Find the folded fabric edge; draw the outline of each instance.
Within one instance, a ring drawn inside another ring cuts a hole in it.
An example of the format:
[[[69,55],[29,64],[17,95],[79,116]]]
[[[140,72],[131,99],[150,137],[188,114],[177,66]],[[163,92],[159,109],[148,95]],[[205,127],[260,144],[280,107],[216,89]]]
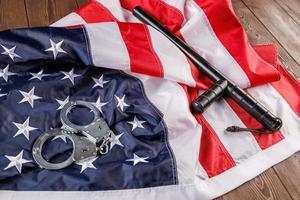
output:
[[[194,184],[186,184],[149,188],[125,190],[101,191],[78,192],[70,191],[70,192],[32,191],[1,191],[0,195],[3,199],[18,200],[39,200],[46,195],[48,200],[63,200],[69,198],[76,200],[94,199],[97,195],[97,199],[108,198],[112,200],[117,200],[121,197],[124,199],[135,199],[142,198],[145,200],[151,200],[164,198],[165,199],[179,200],[184,199],[211,199],[216,198],[236,188],[242,184],[254,178],[268,169],[272,166],[282,161],[291,155],[300,150],[300,137],[289,137],[267,149],[268,150],[263,151],[237,166],[214,178],[204,180],[196,176]],[[274,153],[278,156],[272,157]]]

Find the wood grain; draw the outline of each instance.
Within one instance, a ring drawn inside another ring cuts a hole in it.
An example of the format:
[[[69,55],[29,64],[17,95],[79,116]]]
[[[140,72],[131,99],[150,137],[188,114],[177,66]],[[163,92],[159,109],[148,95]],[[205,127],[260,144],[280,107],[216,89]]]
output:
[[[78,8],[76,0],[25,0],[28,17],[29,25],[32,26],[47,26],[52,23],[65,16]],[[39,12],[36,11],[38,10]]]
[[[77,0],[77,4],[79,8],[80,7],[91,1],[92,0]]]
[[[251,44],[276,44],[278,48],[279,52],[279,58],[282,63],[286,66],[291,73],[293,73],[300,81],[300,66],[293,58],[289,53],[281,44],[264,25],[263,23],[259,21],[256,17],[246,6],[241,0],[233,0],[233,6],[235,11],[243,26],[247,33],[247,35]]]
[[[56,12],[54,11],[56,11],[54,3],[52,1],[44,0],[25,0],[27,14],[28,18],[28,22],[30,27],[43,26],[47,26],[52,22],[55,20]]]
[[[26,12],[25,5],[23,0],[1,0],[0,3],[0,30],[9,29],[7,28],[12,28],[27,27],[28,25],[27,17]]]
[[[264,25],[274,36],[279,42],[289,53],[295,60],[300,65],[300,53],[299,49],[300,45],[300,26],[286,13],[284,9],[279,6],[274,0],[242,0],[247,6],[254,14]]]
[[[246,6],[241,0],[233,0],[233,5],[236,12],[240,20],[243,25],[252,44],[268,44],[272,43],[277,44],[279,51],[279,57],[282,63],[299,78],[300,72],[300,67],[290,55],[276,39],[272,34],[270,30],[265,27]],[[279,178],[284,185],[286,189],[289,193],[294,199],[300,199],[300,160],[300,153],[293,156],[285,161],[273,167]],[[298,48],[300,52],[300,46],[296,47]]]
[[[233,6],[249,37],[251,44],[277,44],[279,49],[279,55],[281,62],[291,70],[300,78],[300,36],[300,0],[233,0]],[[276,199],[281,199],[285,200],[293,199],[297,200],[300,199],[300,152],[263,173],[256,178],[246,183],[235,190],[217,199],[232,200],[241,199],[245,200]],[[46,26],[71,12],[90,1],[91,0],[0,0],[0,29],[33,26]]]
[[[61,18],[74,11],[78,8],[76,0],[56,0],[54,1],[55,5],[56,13],[55,17],[55,21]]]
[[[289,194],[286,190],[284,186],[276,175],[273,169],[272,169],[267,170],[267,171],[250,181],[238,188],[233,191],[228,193],[222,197],[218,198],[218,200],[235,200],[239,199],[248,200],[265,200],[276,199],[280,200],[285,199],[283,200],[288,200],[292,199]]]
[[[294,155],[286,160],[277,165],[273,167],[278,176],[281,181],[285,186],[285,187],[291,196],[296,200],[300,199],[300,152],[299,152]]]
[[[300,1],[298,0],[275,0],[286,12],[289,16],[290,15],[297,24],[300,25]]]

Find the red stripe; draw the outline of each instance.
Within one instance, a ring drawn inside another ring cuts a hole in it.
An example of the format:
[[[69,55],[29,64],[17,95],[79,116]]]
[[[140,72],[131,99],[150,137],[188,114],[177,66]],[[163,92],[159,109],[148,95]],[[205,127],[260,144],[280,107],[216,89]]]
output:
[[[207,173],[209,177],[215,176],[235,166],[236,165],[233,159],[222,143],[218,137],[216,133],[210,125],[204,118],[201,114],[194,114],[194,116],[197,121],[202,127],[202,133],[199,152],[199,161],[201,165]],[[197,95],[197,90],[193,88],[189,88],[185,85],[181,85],[185,91],[191,104],[191,100],[195,99]]]
[[[234,100],[228,99],[226,99],[227,103],[229,104],[236,114],[246,126],[246,127],[250,128],[254,128],[261,127],[261,124],[250,115],[233,101]],[[284,138],[283,134],[279,131],[273,134],[262,134],[252,133],[257,142],[261,149],[265,149],[277,143],[283,139],[285,139]],[[254,49],[258,54],[262,58],[267,62],[271,64],[272,66],[277,64],[277,54],[276,49],[273,44],[273,46],[270,45],[266,46],[254,47]]]
[[[179,31],[184,20],[184,17],[180,10],[160,0],[122,0],[121,3],[122,7],[131,11],[135,6],[139,6],[150,13],[163,24],[171,31],[173,32],[179,37],[184,40],[184,39],[180,32]],[[197,69],[193,63],[188,59],[187,59],[190,66],[191,72],[194,79],[196,83],[196,88],[201,89],[207,88],[207,79],[204,81],[199,79],[200,75],[199,71]],[[210,81],[208,81],[208,85],[212,85]]]
[[[277,49],[275,45],[263,45],[261,46],[255,46],[254,48],[257,53],[267,62],[277,67],[277,68],[281,75],[280,81],[275,82],[271,83],[274,88],[285,100],[289,105],[294,112],[300,117],[300,85],[282,65],[278,64]],[[267,148],[280,141],[285,137],[283,135],[280,131],[274,134],[266,135],[253,134],[259,145],[263,149]],[[237,114],[245,125],[248,127],[260,127],[259,123],[243,110],[234,102],[231,100],[226,100],[229,104]]]
[[[271,83],[273,87],[285,100],[289,105],[294,112],[300,117],[300,84],[295,79],[287,70],[282,64],[277,64],[279,63],[277,59],[277,49],[275,45],[265,45],[261,46],[256,46],[255,49],[259,54],[262,58],[276,66],[281,75],[281,77],[280,81]]]
[[[196,66],[193,63],[188,57],[186,57],[189,64],[192,76],[196,83],[195,88],[199,90],[200,89],[205,90],[212,85],[212,81],[209,80],[204,74],[200,73]],[[186,41],[185,40],[181,33],[178,31],[176,34],[178,37],[184,41]]]
[[[198,123],[202,125],[202,134],[200,144],[199,155],[198,159],[201,165],[204,169],[209,177],[213,177],[220,174],[225,171],[235,166],[234,160],[224,146],[218,137],[217,134],[203,116],[199,114],[193,114]],[[196,82],[196,88],[190,88],[185,85],[181,85],[185,91],[188,97],[190,105],[192,100],[196,98],[198,94],[197,92],[199,88],[205,89],[213,83],[209,80],[205,76],[201,75],[199,71],[192,62],[188,59],[192,74],[193,77]],[[177,36],[184,40],[184,39],[178,31]]]
[[[111,13],[108,9],[98,2],[97,1],[93,1],[85,5],[76,11],[77,14],[79,15],[88,23],[105,22],[118,21]]]
[[[79,25],[64,26],[66,27],[64,28],[71,29],[81,28],[84,26],[81,24]]]
[[[203,127],[201,142],[201,146],[199,154],[199,160],[201,164],[207,172],[210,178],[211,177],[219,174],[236,165],[234,161],[225,148],[209,124],[204,120],[201,115],[195,116],[197,120]],[[148,29],[141,30],[141,27],[131,29],[127,27],[124,28],[124,24],[119,24],[120,29],[128,50],[132,64],[132,71],[143,73],[156,76],[162,76],[162,68],[158,58],[153,50],[150,40],[145,41],[137,45],[140,46],[135,49],[136,44],[134,44],[135,39],[137,36],[131,38],[126,34],[130,31],[134,31],[134,33],[138,33],[139,37],[145,38],[149,37]],[[285,86],[282,87],[282,83],[275,83],[274,87],[283,95],[287,102],[291,105],[295,112],[300,113],[299,96],[299,84],[286,73],[286,71],[281,66],[279,69],[285,76],[283,77]],[[281,140],[282,136],[281,133],[277,133],[271,137],[255,135],[254,136],[262,149],[264,149]],[[100,22],[92,20],[114,21],[116,20],[106,8],[105,8],[101,15],[92,17],[90,22],[84,18],[89,18],[89,16],[83,17],[88,23],[95,22]],[[250,127],[254,127],[258,123],[249,118],[249,116],[243,114],[243,112],[239,107],[235,107],[230,103],[234,110],[245,124]],[[246,62],[248,65],[248,59],[252,60],[254,55],[254,62],[257,62],[258,56],[252,52],[247,53],[249,48],[251,52],[252,48],[245,46],[242,47],[245,59],[240,60],[239,64],[243,66],[241,63]],[[170,14],[160,15],[160,13],[167,13],[167,11],[160,12],[154,11],[158,16],[155,16],[174,31],[179,28],[175,25],[179,23],[177,22],[173,25],[173,19],[169,22],[164,22],[164,18],[168,18]],[[128,3],[127,9],[132,9],[130,6],[134,7],[137,1],[133,0]],[[154,65],[154,70],[141,65],[148,62]],[[298,95],[290,95],[284,87],[290,88]],[[154,0],[152,3],[148,2],[150,6],[146,5],[152,13]],[[262,67],[263,69],[267,68],[259,63],[254,67]],[[198,74],[195,70],[191,71],[194,71],[193,76],[197,78]],[[243,45],[248,43],[246,39],[242,37],[244,41]],[[145,49],[145,52],[136,51],[141,49]],[[137,58],[140,53],[142,59]],[[176,21],[181,17],[176,16]],[[259,74],[263,72],[258,70]],[[258,69],[252,68],[253,71]],[[142,36],[139,34],[145,34]],[[265,79],[263,81],[269,81]]]
[[[139,6],[143,8],[145,10],[150,13],[163,24],[168,27],[171,31],[175,32],[179,30],[184,20],[184,18],[181,12],[177,9],[172,6],[169,5],[160,0],[121,0],[121,6],[126,9],[132,11],[135,6]]]
[[[131,24],[119,23],[119,27],[122,37],[127,48],[129,54],[131,67],[131,71],[145,74],[158,77],[163,77],[163,68],[161,63],[156,53],[153,48],[151,41],[149,32],[145,25],[137,24]],[[97,1],[93,1],[76,11],[87,23],[104,22],[114,21],[118,21],[109,10]]]
[[[271,65],[267,63],[257,55],[253,48],[249,44],[248,39],[245,32],[242,27],[229,3],[231,1],[219,0],[194,0],[202,9],[205,13],[209,21],[211,26],[218,38],[224,46],[243,69],[249,78],[252,87],[253,86],[258,85],[274,81],[279,80],[279,73]]]
[[[130,59],[131,71],[158,77],[163,77],[163,68],[161,63],[159,59],[152,46],[150,37],[149,32],[145,25],[141,24],[134,24],[122,23],[118,23],[121,34],[127,48],[129,55]]]
[[[277,91],[285,100],[289,105],[294,112],[300,117],[300,85],[292,76],[287,70],[286,68],[281,65],[276,66],[281,74],[281,80],[277,82],[273,82],[272,85]]]
[[[197,121],[202,125],[202,134],[199,155],[199,161],[207,173],[209,177],[212,177],[218,175],[227,170],[235,166],[235,163],[233,159],[223,145],[219,139],[216,133],[210,125],[204,118],[204,117],[199,115],[199,117],[196,117]]]
[[[126,1],[121,1],[123,7],[127,9],[132,10],[134,7],[143,3],[142,7],[150,12],[166,25],[169,29],[174,30],[179,29],[182,22],[184,18],[182,13],[176,8],[165,3],[161,1],[140,1],[142,0]],[[143,70],[142,66],[145,66],[144,62],[140,62],[141,60],[137,58],[137,54],[130,50],[134,50],[132,43],[127,43],[125,41],[130,54],[130,58],[134,58],[136,60],[131,60],[132,64],[131,69],[133,70],[150,75],[162,77],[163,75],[163,68],[158,57],[153,49],[151,42],[144,47],[148,47],[145,54],[144,54],[139,58],[147,58],[151,60],[150,64],[151,63],[155,63],[154,68],[147,66]],[[97,1],[92,1],[94,2],[89,3],[82,7],[75,12],[78,14],[88,23],[100,22],[117,21],[117,20],[109,10]],[[192,73],[193,78],[196,82],[196,88],[200,88],[203,89],[208,87],[206,86],[212,84],[206,79],[199,79],[199,72],[190,60],[188,60]],[[177,34],[182,40],[183,38],[178,30]],[[153,56],[148,57],[150,50],[152,55]],[[146,36],[150,37],[147,29]],[[171,18],[167,18],[166,16],[172,16]],[[161,13],[165,13],[165,15],[161,15]]]
[[[262,125],[247,112],[243,109],[235,102],[231,99],[226,99],[227,102],[239,118],[245,125],[248,128],[260,128]],[[277,132],[273,134],[264,134],[252,133],[257,142],[261,149],[265,149],[281,141],[284,137],[280,131]]]

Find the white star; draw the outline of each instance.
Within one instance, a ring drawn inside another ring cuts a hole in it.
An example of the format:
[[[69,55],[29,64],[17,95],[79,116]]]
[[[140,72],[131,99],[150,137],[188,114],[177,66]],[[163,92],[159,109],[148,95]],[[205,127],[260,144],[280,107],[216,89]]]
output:
[[[74,78],[81,76],[78,74],[74,74],[74,67],[70,72],[66,72],[62,71],[60,72],[63,73],[65,76],[60,80],[69,79],[72,83],[74,86]]]
[[[0,93],[0,96],[1,97],[6,96],[8,94]],[[1,92],[2,89],[0,89],[0,91]]]
[[[115,95],[116,98],[118,102],[117,107],[120,107],[121,111],[124,111],[124,107],[128,107],[129,105],[125,103],[125,95],[123,95],[123,97],[121,99],[117,96]]]
[[[100,95],[95,103],[91,103],[97,108],[98,108],[98,109],[103,115],[102,108],[102,107],[108,103],[109,102],[101,102],[101,100]]]
[[[122,133],[116,136],[114,133],[112,133],[110,143],[110,150],[116,145],[120,145],[118,146],[124,147],[124,145],[120,142],[119,138],[120,139],[124,133]]]
[[[81,165],[81,169],[80,173],[82,173],[85,169],[89,168],[96,169],[96,168],[93,164],[93,163],[97,158],[98,157],[85,161],[75,163],[78,165]]]
[[[30,162],[33,162],[30,160],[23,159],[23,149],[17,156],[13,157],[14,156],[9,156],[5,155],[6,158],[10,160],[10,163],[3,169],[6,170],[12,167],[16,167],[16,168],[20,174],[22,170],[22,164]]]
[[[67,137],[64,135],[57,135],[59,136],[55,136],[52,140],[53,141],[57,139],[61,139],[62,140],[66,143],[67,143]]]
[[[61,40],[61,41],[57,43],[53,42],[50,38],[51,47],[45,50],[46,51],[52,51],[53,53],[54,61],[57,57],[58,53],[68,53],[62,49],[61,46],[64,41],[65,40]]]
[[[147,163],[150,161],[145,160],[149,158],[150,157],[140,157],[135,154],[134,153],[134,157],[132,159],[128,159],[125,161],[132,161],[134,166],[141,162],[143,163]]]
[[[136,129],[137,128],[144,128],[142,124],[146,122],[147,121],[139,121],[137,117],[135,116],[134,115],[134,120],[129,122],[128,123],[132,125],[132,131]]]
[[[91,79],[93,79],[95,83],[93,87],[93,88],[99,86],[102,88],[103,88],[103,85],[108,82],[110,81],[104,81],[103,79],[103,75],[101,75],[101,77],[99,79],[91,77],[93,78]]]
[[[22,134],[25,136],[28,141],[29,141],[29,135],[30,131],[37,130],[37,128],[31,127],[29,124],[30,117],[28,117],[23,124],[14,122],[13,123],[18,129],[18,130],[14,136],[15,137]]]
[[[53,141],[57,139],[62,139],[66,144],[67,142],[67,137],[64,135],[56,135],[58,136],[53,136],[55,137],[51,140]],[[50,130],[54,129],[52,127],[51,126]]]
[[[8,81],[8,77],[11,75],[15,75],[15,73],[9,72],[9,65],[8,65],[3,69],[4,70],[0,69],[0,77],[1,77],[7,82]]]
[[[43,77],[48,76],[48,74],[43,74],[43,70],[39,71],[41,72],[35,73],[29,73],[33,76],[28,80],[39,79],[37,80],[42,80]]]
[[[15,52],[16,46],[15,46],[10,49],[9,49],[6,47],[2,45],[1,46],[4,50],[5,51],[1,53],[1,54],[9,56],[12,60],[13,62],[15,57],[21,58],[21,56],[17,55]]]
[[[56,109],[58,110],[62,109],[69,101],[69,96],[64,100],[63,101],[56,99],[56,100],[59,104],[60,106]]]
[[[19,91],[23,96],[24,97],[19,103],[19,104],[24,102],[28,102],[31,106],[33,109],[34,105],[34,100],[41,99],[42,99],[41,97],[34,95],[34,93],[35,87],[33,87],[29,92]]]

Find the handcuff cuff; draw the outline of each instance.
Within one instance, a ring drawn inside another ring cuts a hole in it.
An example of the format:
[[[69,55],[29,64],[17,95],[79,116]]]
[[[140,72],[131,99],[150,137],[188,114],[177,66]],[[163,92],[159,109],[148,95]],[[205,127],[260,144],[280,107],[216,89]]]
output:
[[[34,143],[32,150],[32,154],[34,159],[39,166],[43,168],[51,170],[55,170],[65,168],[69,166],[74,162],[80,163],[93,158],[97,157],[98,152],[102,155],[108,153],[109,149],[109,145],[111,141],[111,136],[113,133],[104,119],[100,117],[100,113],[98,109],[92,104],[88,102],[82,101],[70,101],[63,107],[60,113],[60,118],[63,125],[61,128],[52,129],[39,136]],[[57,136],[64,136],[72,141],[73,149],[71,156],[63,162],[59,163],[53,163],[49,162],[43,157],[42,153],[43,145],[51,138]],[[92,111],[94,115],[94,119],[90,124],[82,126],[72,123],[68,118],[68,113],[77,106],[82,106],[88,108]]]

